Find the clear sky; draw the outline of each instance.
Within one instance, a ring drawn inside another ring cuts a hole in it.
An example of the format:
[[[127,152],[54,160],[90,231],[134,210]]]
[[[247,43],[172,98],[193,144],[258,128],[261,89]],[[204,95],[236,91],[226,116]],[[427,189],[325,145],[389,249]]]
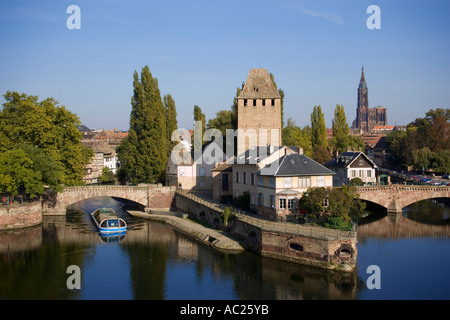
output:
[[[221,110],[230,108],[237,88],[245,81],[250,68],[266,68],[274,74],[276,83],[285,93],[285,119],[292,117],[300,127],[309,124],[314,105],[321,105],[327,126],[331,128],[331,121],[336,104],[343,104],[350,126],[356,115],[357,89],[363,64],[369,92],[369,107],[387,106],[388,125],[407,124],[430,109],[450,107],[450,1],[346,0],[297,1],[291,0],[183,0],[63,0],[45,1],[1,0],[0,8],[0,95],[9,90],[39,96],[40,100],[53,97],[79,116],[83,124],[92,128],[129,130],[133,73],[146,65],[158,80],[162,96],[169,93],[175,98],[179,127],[191,129],[193,122],[193,105],[200,105],[208,120]],[[69,29],[65,23],[71,14],[65,12],[71,4],[80,7],[81,30]],[[370,5],[378,5],[381,12],[381,29],[368,29],[366,23],[371,14],[365,12]]]

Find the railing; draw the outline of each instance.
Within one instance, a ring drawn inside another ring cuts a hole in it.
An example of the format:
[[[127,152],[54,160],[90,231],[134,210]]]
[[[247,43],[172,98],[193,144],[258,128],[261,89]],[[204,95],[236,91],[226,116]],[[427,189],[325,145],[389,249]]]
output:
[[[309,225],[308,226],[290,222],[278,222],[265,219],[256,216],[244,210],[230,206],[237,219],[248,224],[258,227],[265,231],[288,233],[298,235],[302,235],[320,238],[333,239],[347,239],[356,237],[356,228],[354,227],[348,231]],[[206,200],[195,195],[186,190],[177,190],[177,193],[202,205],[221,213],[228,205],[216,203]]]

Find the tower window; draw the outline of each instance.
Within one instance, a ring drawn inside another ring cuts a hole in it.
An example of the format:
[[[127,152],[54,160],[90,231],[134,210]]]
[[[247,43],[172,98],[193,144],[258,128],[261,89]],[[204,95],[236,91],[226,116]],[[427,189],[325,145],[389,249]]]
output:
[[[274,106],[275,104],[275,99],[271,99],[271,106]]]
[[[253,106],[256,106],[256,99],[253,99]]]
[[[244,99],[244,106],[247,106],[247,99]]]
[[[265,106],[265,99],[262,99],[262,106]]]

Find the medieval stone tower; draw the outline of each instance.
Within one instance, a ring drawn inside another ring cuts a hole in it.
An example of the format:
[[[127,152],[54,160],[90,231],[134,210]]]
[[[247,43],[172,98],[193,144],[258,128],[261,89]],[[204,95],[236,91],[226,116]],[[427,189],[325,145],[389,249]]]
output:
[[[240,94],[237,99],[238,105],[238,155],[254,146],[269,146],[277,148],[281,146],[281,132],[282,128],[281,117],[281,97],[278,93],[271,79],[267,69],[251,69]]]
[[[359,85],[357,91],[357,102],[356,119],[353,121],[352,128],[358,130],[362,133],[369,133],[374,126],[387,126],[387,115],[386,108],[380,107],[373,108],[369,108],[368,99],[368,90],[366,80],[365,82],[364,68],[362,67],[361,77]]]

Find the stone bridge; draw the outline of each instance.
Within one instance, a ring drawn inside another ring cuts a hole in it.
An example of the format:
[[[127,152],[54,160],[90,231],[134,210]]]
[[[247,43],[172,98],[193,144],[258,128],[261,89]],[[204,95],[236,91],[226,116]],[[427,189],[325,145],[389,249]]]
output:
[[[446,186],[430,186],[408,185],[392,185],[388,186],[364,186],[355,188],[360,197],[360,199],[377,204],[387,209],[387,213],[402,213],[402,209],[407,206],[416,202],[429,199],[444,198],[450,198],[450,187]]]
[[[68,187],[64,188],[62,192],[48,192],[43,196],[42,207],[42,211],[43,215],[65,215],[67,206],[82,200],[99,197],[114,197],[129,200],[141,205],[144,210],[148,212],[153,211],[167,210],[174,206],[174,195],[177,188],[157,185],[127,186],[114,185],[106,186],[90,186]]]

